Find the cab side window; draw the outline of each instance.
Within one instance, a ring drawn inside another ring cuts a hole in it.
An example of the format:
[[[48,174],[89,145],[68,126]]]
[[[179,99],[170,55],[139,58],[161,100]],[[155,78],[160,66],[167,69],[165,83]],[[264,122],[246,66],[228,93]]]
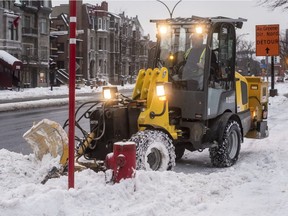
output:
[[[233,80],[234,82],[234,72],[235,66],[234,68],[235,62],[234,63],[235,52],[234,47],[235,39],[233,26],[228,24],[223,24],[217,28],[216,28],[212,38],[212,47],[210,69],[211,67],[210,74],[209,82],[210,87],[215,88],[221,88],[228,91],[234,88]]]

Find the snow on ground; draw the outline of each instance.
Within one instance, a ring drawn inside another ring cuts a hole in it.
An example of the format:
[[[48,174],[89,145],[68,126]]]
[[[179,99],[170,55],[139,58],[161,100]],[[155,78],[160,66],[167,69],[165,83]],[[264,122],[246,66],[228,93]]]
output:
[[[259,140],[245,139],[243,144],[238,162],[232,167],[223,169],[213,168],[209,162],[207,150],[201,153],[185,153],[185,157],[179,162],[174,171],[162,172],[137,171],[136,178],[125,180],[116,185],[105,184],[105,173],[96,173],[90,170],[75,173],[75,189],[68,189],[68,183],[67,176],[49,180],[44,186],[40,183],[50,168],[57,164],[57,160],[46,154],[42,161],[37,161],[33,154],[24,155],[8,151],[4,149],[0,149],[0,215],[30,215],[34,216],[43,215],[54,216],[77,215],[138,216],[178,215],[217,216],[248,216],[252,215],[271,216],[280,216],[287,215],[288,209],[288,177],[287,173],[288,161],[288,142],[286,132],[288,117],[286,110],[288,101],[284,94],[288,93],[288,83],[278,83],[274,87],[278,89],[279,95],[270,99],[269,112],[269,138]]]
[[[69,90],[68,86],[64,85],[59,87],[53,87],[52,92],[50,87],[26,88],[17,91],[17,89],[11,90],[0,90],[0,107],[0,111],[8,111],[29,108],[44,107],[48,105],[52,106],[57,105],[63,105],[69,103]],[[91,88],[88,86],[84,86],[79,89],[75,89],[76,101],[81,101],[91,97],[96,93],[102,92],[102,87],[95,88]],[[132,89],[134,86],[134,84],[128,84],[123,86],[117,86],[119,90],[128,89]],[[1,102],[6,102],[2,104]]]
[[[25,98],[29,97],[32,98],[40,96],[47,97],[55,95],[68,95],[69,91],[69,89],[67,85],[62,85],[64,86],[56,87],[58,86],[54,87],[53,88],[52,92],[50,87],[25,88],[18,91],[17,89],[11,90],[1,90],[0,93],[0,99],[13,100],[11,99],[20,98]],[[95,88],[95,87],[91,89],[90,87],[86,86],[79,89],[75,89],[76,95],[76,96],[80,94],[98,92],[102,90],[102,88],[101,87]]]

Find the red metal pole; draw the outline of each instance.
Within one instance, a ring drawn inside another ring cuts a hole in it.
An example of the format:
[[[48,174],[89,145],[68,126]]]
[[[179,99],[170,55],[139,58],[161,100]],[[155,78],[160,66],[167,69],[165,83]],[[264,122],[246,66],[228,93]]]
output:
[[[69,58],[69,130],[68,135],[69,141],[68,146],[69,144],[69,150],[68,173],[68,188],[74,188],[74,163],[75,133],[75,91],[76,69],[76,0],[69,0],[70,14],[70,25],[69,23],[70,31],[70,36],[69,45],[70,49]]]

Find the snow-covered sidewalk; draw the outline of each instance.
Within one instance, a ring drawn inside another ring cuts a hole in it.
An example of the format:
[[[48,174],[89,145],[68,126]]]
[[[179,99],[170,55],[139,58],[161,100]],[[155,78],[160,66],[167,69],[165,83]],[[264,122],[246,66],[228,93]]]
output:
[[[5,111],[18,110],[28,108],[33,108],[58,105],[63,105],[68,103],[69,94],[69,90],[68,86],[64,85],[59,87],[53,87],[53,90],[51,91],[50,87],[25,88],[20,91],[12,90],[0,90],[0,111]],[[95,88],[95,87],[91,89],[89,86],[85,86],[79,89],[75,89],[76,101],[86,100],[87,98],[91,98],[94,94],[102,92],[102,87]],[[117,86],[118,90],[129,89],[133,89],[134,85],[130,84],[122,86]]]

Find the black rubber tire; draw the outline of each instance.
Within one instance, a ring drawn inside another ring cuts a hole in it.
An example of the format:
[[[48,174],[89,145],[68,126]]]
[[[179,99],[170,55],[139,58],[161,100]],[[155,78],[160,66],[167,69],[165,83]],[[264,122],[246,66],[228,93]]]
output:
[[[149,170],[160,171],[171,170],[175,165],[175,149],[172,141],[167,134],[162,131],[156,130],[146,130],[142,131],[139,131],[131,137],[130,141],[136,142],[136,169],[141,170]]]
[[[176,158],[175,159],[176,161],[180,160],[183,156],[185,151],[185,147],[181,146],[179,146],[175,145],[175,152]]]
[[[220,139],[217,147],[213,147],[209,149],[211,162],[214,166],[219,167],[229,167],[235,164],[238,159],[240,151],[241,145],[241,130],[239,125],[236,121],[232,120],[229,120],[225,128],[222,136],[220,136]]]

